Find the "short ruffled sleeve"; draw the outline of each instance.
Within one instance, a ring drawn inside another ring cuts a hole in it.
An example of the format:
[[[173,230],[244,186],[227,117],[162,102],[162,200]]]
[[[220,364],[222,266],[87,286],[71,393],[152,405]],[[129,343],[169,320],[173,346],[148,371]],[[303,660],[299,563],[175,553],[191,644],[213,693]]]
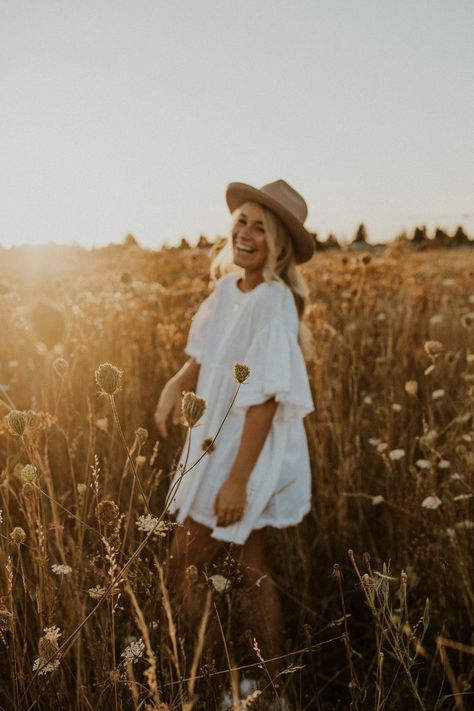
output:
[[[206,341],[209,331],[209,327],[216,299],[216,288],[209,296],[202,301],[197,311],[192,319],[187,341],[184,352],[195,359],[198,363],[202,363]]]
[[[243,360],[250,369],[249,379],[240,386],[234,407],[243,408],[262,403],[272,397],[280,404],[275,417],[284,420],[294,417],[303,417],[314,410],[314,405],[303,355],[295,333],[279,320],[274,319],[263,328],[253,340]]]

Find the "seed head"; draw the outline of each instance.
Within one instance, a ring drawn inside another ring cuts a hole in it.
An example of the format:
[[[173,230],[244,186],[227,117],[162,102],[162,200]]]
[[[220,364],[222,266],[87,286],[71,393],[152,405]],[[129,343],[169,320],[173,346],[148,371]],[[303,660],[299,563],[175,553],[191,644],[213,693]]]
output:
[[[249,377],[250,373],[250,369],[247,365],[239,363],[235,363],[233,369],[234,376],[238,383],[244,383],[247,378]]]
[[[83,483],[78,483],[77,486],[77,492],[80,497],[85,495],[85,494],[87,490],[87,485]]]
[[[64,358],[60,357],[59,357],[55,359],[53,363],[53,367],[56,373],[61,377],[65,375],[69,368],[69,364],[68,363]]]
[[[122,384],[123,373],[124,371],[109,363],[102,363],[95,372],[95,380],[101,389],[102,393],[112,396],[119,390]]]
[[[10,537],[13,543],[17,545],[21,545],[26,539],[26,534],[23,528],[19,527],[15,527],[10,533]]]
[[[424,347],[425,352],[432,358],[436,358],[441,354],[444,349],[444,345],[440,342],[436,340],[429,340],[425,342]]]
[[[462,326],[466,328],[466,329],[470,329],[474,327],[474,312],[468,312],[470,313],[463,314],[460,319]]]
[[[96,505],[95,513],[97,520],[101,523],[106,526],[112,526],[114,525],[119,514],[119,509],[115,502],[111,500],[103,500]]]
[[[198,397],[194,392],[184,392],[182,398],[182,413],[187,424],[190,428],[194,427],[203,415],[206,409],[206,401],[202,398]]]
[[[142,427],[138,427],[135,433],[137,440],[140,445],[144,445],[145,444],[147,440],[149,435],[148,430]]]
[[[212,438],[208,438],[204,439],[201,446],[203,451],[204,451],[208,454],[212,453],[215,449],[215,443],[214,443]]]
[[[38,476],[37,470],[35,466],[31,464],[27,464],[22,468],[21,473],[21,478],[23,482],[31,484],[35,482]]]
[[[418,385],[417,381],[413,380],[410,380],[405,382],[405,390],[409,395],[416,396],[418,391]]]
[[[28,424],[27,413],[17,410],[11,410],[6,416],[6,423],[9,430],[12,435],[22,437],[25,433],[27,429]]]

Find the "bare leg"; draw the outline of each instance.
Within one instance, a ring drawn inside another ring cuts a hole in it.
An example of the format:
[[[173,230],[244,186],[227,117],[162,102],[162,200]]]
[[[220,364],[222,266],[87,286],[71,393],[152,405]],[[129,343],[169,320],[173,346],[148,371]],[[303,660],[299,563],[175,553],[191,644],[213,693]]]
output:
[[[211,530],[188,517],[182,527],[177,528],[170,548],[167,565],[167,586],[171,596],[179,602],[185,616],[195,629],[201,619],[206,591],[201,585],[195,584],[195,573],[200,577],[206,565],[210,565],[224,547],[223,543],[211,537]]]
[[[247,604],[249,616],[249,621],[264,659],[270,659],[282,654],[282,639],[283,617],[280,599],[265,560],[265,529],[259,529],[252,532],[245,543],[235,554],[239,561]],[[281,669],[280,662],[267,662],[266,667],[270,675],[274,679]]]

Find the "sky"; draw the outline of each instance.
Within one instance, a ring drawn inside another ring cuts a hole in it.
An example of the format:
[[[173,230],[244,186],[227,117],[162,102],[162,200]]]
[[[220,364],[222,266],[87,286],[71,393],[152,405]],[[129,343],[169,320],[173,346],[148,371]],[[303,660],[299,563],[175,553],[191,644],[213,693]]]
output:
[[[225,200],[226,184],[236,180],[258,187],[282,177],[303,195],[308,205],[307,227],[324,240],[331,231],[344,240],[351,240],[360,222],[365,222],[371,242],[386,241],[418,224],[452,230],[460,223],[474,237],[474,3],[470,0],[145,0],[0,0],[0,245],[73,241],[88,247],[121,241],[131,232],[144,248],[177,243],[184,236],[193,244],[202,233],[212,239],[228,233],[230,217]]]

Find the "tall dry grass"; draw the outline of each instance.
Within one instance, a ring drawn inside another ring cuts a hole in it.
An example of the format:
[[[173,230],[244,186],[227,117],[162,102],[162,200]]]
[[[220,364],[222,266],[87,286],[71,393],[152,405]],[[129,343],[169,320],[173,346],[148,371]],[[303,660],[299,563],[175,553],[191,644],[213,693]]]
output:
[[[205,293],[209,260],[204,250],[151,253],[132,246],[89,253],[54,248],[3,254],[0,269],[0,414],[30,411],[24,436],[13,435],[3,420],[0,426],[0,572],[0,707],[7,709],[215,709],[227,685],[238,708],[238,675],[265,676],[256,641],[241,623],[246,603],[236,583],[220,592],[212,584],[212,574],[232,579],[227,560],[208,571],[207,580],[190,572],[205,598],[200,629],[188,630],[163,570],[172,529],[164,526],[153,536],[141,516],[161,516],[171,472],[185,435],[183,426],[159,443],[151,418],[162,385],[181,366],[189,321]],[[299,528],[270,532],[269,544],[274,577],[281,594],[285,613],[285,673],[279,677],[279,693],[296,709],[468,709],[472,706],[474,589],[472,569],[474,436],[474,260],[473,252],[411,254],[396,244],[383,256],[317,255],[303,270],[311,290],[307,319],[315,340],[315,356],[306,362],[317,410],[305,420],[313,470],[313,507]],[[124,387],[112,398],[99,396],[93,373],[106,360],[124,369]],[[247,707],[258,708],[268,691],[248,696]]]

